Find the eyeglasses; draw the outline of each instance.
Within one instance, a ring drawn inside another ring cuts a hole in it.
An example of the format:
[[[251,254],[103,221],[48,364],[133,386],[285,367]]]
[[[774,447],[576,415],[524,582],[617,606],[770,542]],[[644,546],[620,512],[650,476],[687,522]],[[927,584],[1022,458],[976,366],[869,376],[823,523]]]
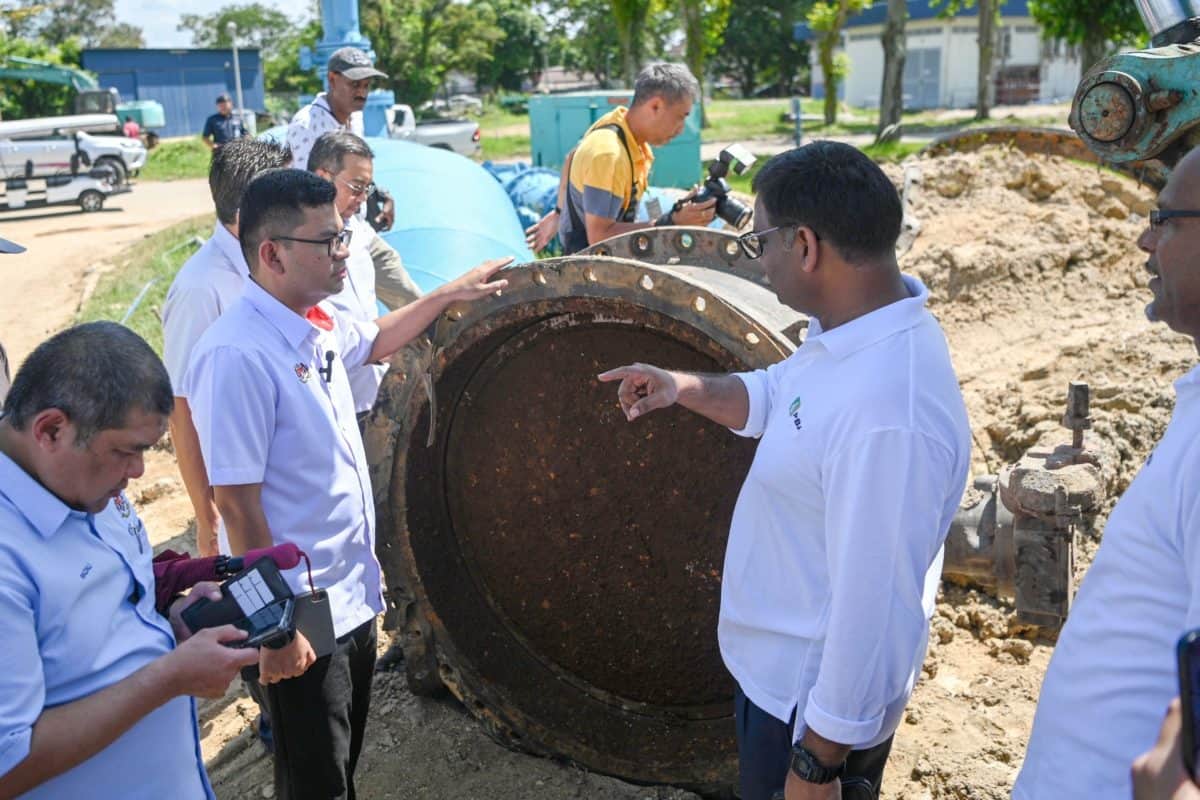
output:
[[[369,196],[374,194],[376,190],[376,184],[370,183],[364,185],[346,180],[339,177],[337,179],[350,190],[352,194],[359,196]]]
[[[1200,210],[1175,210],[1155,209],[1150,211],[1149,216],[1149,220],[1151,229],[1157,229],[1168,220],[1174,218],[1195,218],[1200,217]]]
[[[326,239],[314,239],[294,237],[278,235],[269,238],[273,239],[312,244],[321,244],[326,246],[328,255],[332,258],[337,250],[348,248],[353,233],[350,228],[343,228],[340,232]]]
[[[753,231],[740,235],[736,240],[743,253],[747,258],[752,260],[760,258],[763,254],[766,236],[779,230],[785,249],[790,250],[794,243],[801,225],[782,225],[773,227],[760,231]],[[819,241],[820,237],[814,230],[813,235]]]

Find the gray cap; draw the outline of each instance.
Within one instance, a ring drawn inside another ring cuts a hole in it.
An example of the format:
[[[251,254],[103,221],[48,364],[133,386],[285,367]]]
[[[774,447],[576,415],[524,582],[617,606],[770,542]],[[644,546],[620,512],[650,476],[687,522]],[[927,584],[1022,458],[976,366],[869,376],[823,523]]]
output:
[[[370,57],[363,50],[353,47],[344,47],[331,54],[327,66],[327,71],[339,73],[351,80],[360,80],[374,77],[387,78],[388,75],[376,69]]]
[[[25,247],[9,240],[0,238],[0,254],[18,254],[26,251]]]

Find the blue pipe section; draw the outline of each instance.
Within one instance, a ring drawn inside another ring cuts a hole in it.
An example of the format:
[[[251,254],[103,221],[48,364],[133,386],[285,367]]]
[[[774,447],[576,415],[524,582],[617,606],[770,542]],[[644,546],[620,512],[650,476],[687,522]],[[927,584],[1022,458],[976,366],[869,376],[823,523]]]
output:
[[[374,182],[391,193],[395,203],[395,222],[392,230],[380,235],[401,255],[405,267],[423,293],[429,292],[486,260],[511,256],[519,263],[534,261],[534,255],[525,243],[524,229],[508,196],[488,172],[472,160],[452,152],[404,141],[370,137],[366,138],[374,153]],[[261,135],[285,143],[286,126],[276,126]]]

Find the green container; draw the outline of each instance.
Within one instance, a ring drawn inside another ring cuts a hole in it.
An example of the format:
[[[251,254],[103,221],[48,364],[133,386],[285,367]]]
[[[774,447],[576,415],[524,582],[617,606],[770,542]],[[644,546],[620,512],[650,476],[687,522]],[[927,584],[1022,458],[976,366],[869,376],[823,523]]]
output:
[[[535,166],[561,168],[567,153],[577,145],[581,137],[596,120],[617,106],[630,104],[633,91],[625,90],[581,92],[552,95],[534,95],[529,104],[532,158]],[[655,159],[650,175],[650,185],[662,187],[689,188],[700,180],[703,170],[700,155],[700,108],[696,105],[687,119],[683,131],[667,145],[654,148]]]
[[[158,101],[144,100],[139,100],[119,104],[116,108],[116,113],[122,124],[127,116],[132,117],[143,130],[159,129],[165,127],[165,114],[163,106]]]

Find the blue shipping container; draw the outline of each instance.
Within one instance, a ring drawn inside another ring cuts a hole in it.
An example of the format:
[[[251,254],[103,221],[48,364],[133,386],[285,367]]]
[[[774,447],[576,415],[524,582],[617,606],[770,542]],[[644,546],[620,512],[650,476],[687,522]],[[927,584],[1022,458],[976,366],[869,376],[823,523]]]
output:
[[[595,121],[615,107],[629,104],[633,93],[627,89],[607,92],[581,92],[552,95],[534,95],[529,104],[532,159],[534,166],[561,168],[566,155]],[[680,135],[664,146],[654,148],[655,159],[650,175],[650,185],[689,188],[700,180],[703,170],[700,155],[700,111],[698,103],[692,110]]]
[[[158,133],[162,136],[199,135],[208,116],[216,112],[215,99],[224,92],[236,100],[232,49],[85,49],[82,54],[82,67],[97,74],[101,87],[116,87],[124,101],[139,100],[155,100],[164,106],[166,127]],[[259,111],[265,110],[264,84],[259,51],[255,48],[238,49],[238,57],[244,101],[247,108]]]

